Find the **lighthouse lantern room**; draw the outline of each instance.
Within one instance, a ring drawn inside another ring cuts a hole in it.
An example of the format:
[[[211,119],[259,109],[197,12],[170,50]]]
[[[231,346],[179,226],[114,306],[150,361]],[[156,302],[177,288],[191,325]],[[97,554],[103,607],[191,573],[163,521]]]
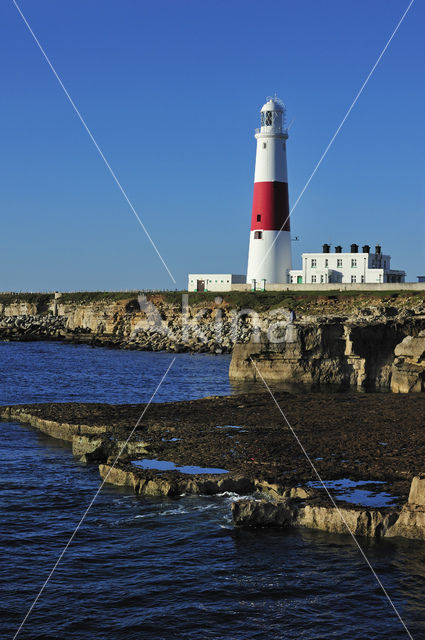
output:
[[[252,214],[247,275],[247,283],[254,285],[262,283],[288,283],[291,266],[291,252],[286,144],[288,133],[285,127],[285,105],[276,97],[268,98],[261,110],[261,128],[256,130],[255,136],[257,143]]]

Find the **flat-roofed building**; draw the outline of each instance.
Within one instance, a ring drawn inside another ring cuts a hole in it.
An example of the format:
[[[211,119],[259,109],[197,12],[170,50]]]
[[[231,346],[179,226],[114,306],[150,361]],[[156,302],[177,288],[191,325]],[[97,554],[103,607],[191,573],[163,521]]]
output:
[[[324,244],[322,253],[302,253],[302,269],[289,271],[289,283],[298,284],[349,283],[353,284],[384,283],[405,283],[405,271],[390,269],[391,256],[382,253],[380,245],[376,245],[374,254],[370,250],[370,245],[364,245],[360,252],[358,244],[351,244],[349,252],[343,252],[341,245],[336,246],[334,254],[330,252],[330,245]]]
[[[226,291],[230,291],[232,284],[246,284],[246,275],[228,274],[188,274],[188,292]]]

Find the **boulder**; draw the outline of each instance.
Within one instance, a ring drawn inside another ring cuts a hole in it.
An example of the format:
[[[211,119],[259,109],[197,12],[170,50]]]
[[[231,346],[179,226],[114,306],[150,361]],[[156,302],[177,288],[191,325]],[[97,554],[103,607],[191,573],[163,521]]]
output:
[[[232,503],[231,507],[233,523],[238,526],[261,527],[275,526],[285,528],[293,525],[294,517],[296,512],[290,500],[283,499],[275,502],[266,500],[242,499]]]
[[[391,371],[391,390],[396,393],[422,392],[425,391],[425,332],[422,331],[418,336],[408,336],[394,348],[394,359]]]
[[[416,505],[425,506],[425,475],[421,475],[419,476],[415,476],[412,481],[409,494],[408,503],[410,505]]]
[[[73,455],[82,458],[84,462],[97,461],[106,461],[110,452],[109,451],[110,447],[109,442],[106,438],[98,437],[93,437],[78,435],[73,435],[72,442],[72,451]]]
[[[108,464],[99,464],[99,472],[102,479],[106,482],[120,486],[127,486],[133,488],[137,493],[139,492],[140,478],[135,473],[119,467],[113,467]]]

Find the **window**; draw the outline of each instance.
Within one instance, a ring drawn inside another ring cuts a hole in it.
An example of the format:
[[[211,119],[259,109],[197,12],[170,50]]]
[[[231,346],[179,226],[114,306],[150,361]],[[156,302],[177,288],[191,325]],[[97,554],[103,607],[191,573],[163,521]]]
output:
[[[337,267],[342,267],[342,263],[343,263],[342,259],[337,259]]]
[[[267,143],[263,143],[263,149],[266,149],[267,147]]]
[[[273,122],[273,112],[269,111],[267,111],[261,113],[261,126],[272,126]]]
[[[361,283],[364,283],[365,281],[365,277],[363,274],[361,277]]]
[[[322,274],[320,277],[320,282],[323,283],[324,281],[324,277]]]
[[[325,268],[327,268],[329,264],[329,260],[327,259],[325,259]]]
[[[314,274],[311,279],[312,283],[316,283],[316,277]]]
[[[351,265],[352,269],[353,267],[357,267],[357,260],[355,259],[351,259]]]
[[[317,260],[315,259],[311,259],[311,266],[312,268],[316,268],[317,264]]]
[[[257,222],[260,222],[261,220],[261,214],[257,214]]]
[[[353,275],[351,277],[351,283],[356,283],[356,277],[357,276]]]
[[[254,239],[262,239],[262,231],[255,231],[254,234]]]

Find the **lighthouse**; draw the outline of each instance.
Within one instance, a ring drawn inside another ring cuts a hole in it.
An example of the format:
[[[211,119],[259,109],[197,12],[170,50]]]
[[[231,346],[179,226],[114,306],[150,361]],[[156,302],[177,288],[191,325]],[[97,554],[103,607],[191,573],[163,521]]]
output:
[[[288,134],[285,128],[285,105],[277,98],[268,98],[261,110],[261,128],[256,130],[255,137],[257,141],[253,202],[250,237],[247,276],[247,283],[259,285],[288,282],[291,265],[291,250],[286,145]]]

